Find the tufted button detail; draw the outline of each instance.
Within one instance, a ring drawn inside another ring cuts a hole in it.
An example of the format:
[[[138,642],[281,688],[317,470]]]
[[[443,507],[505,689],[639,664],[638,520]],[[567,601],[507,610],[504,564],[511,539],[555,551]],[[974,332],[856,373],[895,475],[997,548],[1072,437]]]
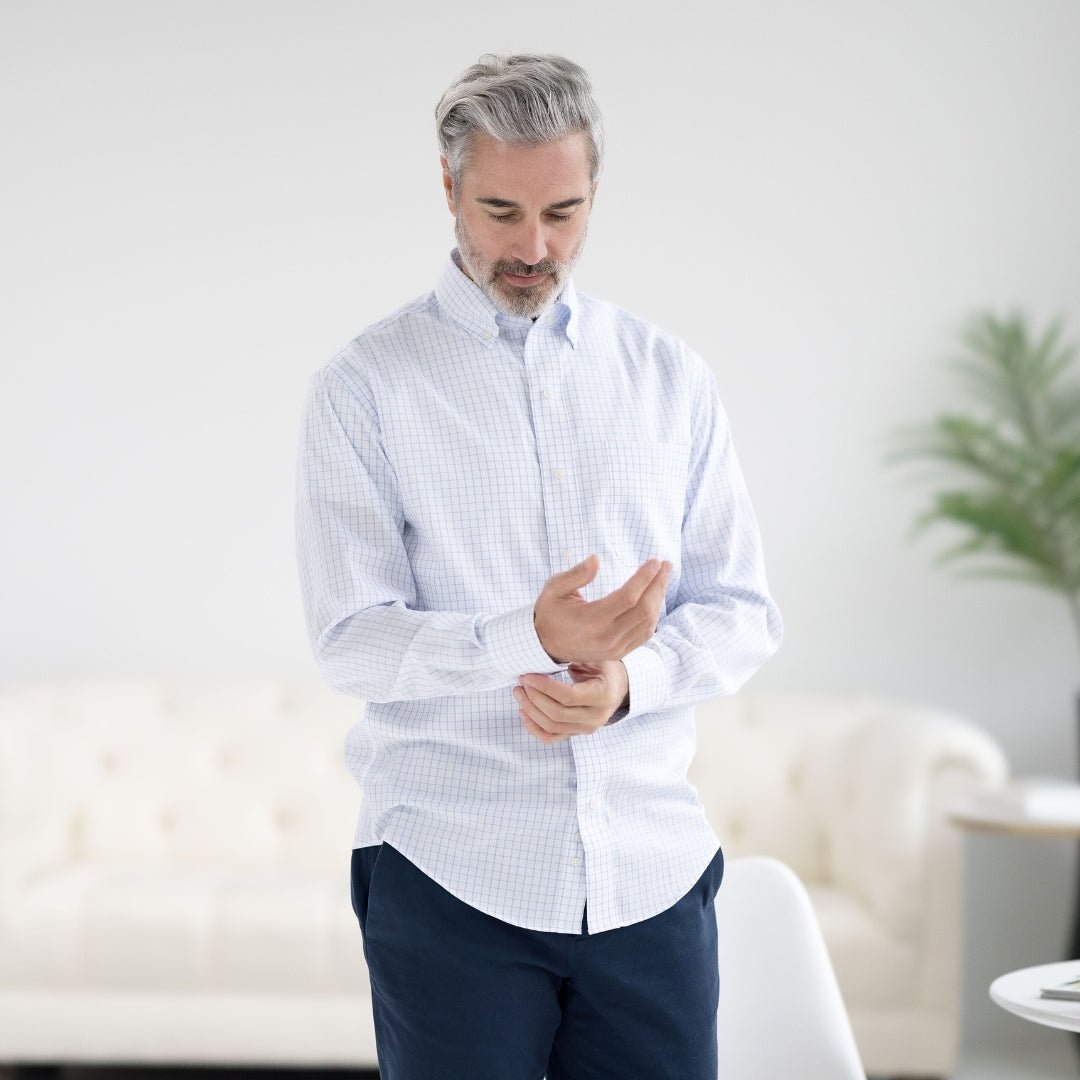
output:
[[[736,816],[730,819],[727,826],[726,833],[730,841],[737,842],[745,836],[747,829],[747,824],[744,818]]]
[[[217,762],[220,768],[228,772],[236,771],[240,763],[240,754],[238,750],[235,746],[229,746],[219,749],[217,756]]]

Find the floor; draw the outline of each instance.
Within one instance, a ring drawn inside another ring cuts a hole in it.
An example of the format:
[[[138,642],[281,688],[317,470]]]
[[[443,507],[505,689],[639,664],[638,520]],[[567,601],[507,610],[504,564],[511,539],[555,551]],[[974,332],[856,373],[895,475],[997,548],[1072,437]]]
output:
[[[15,1080],[378,1080],[378,1072],[343,1070],[218,1069],[214,1068],[192,1069],[181,1068],[157,1069],[134,1067],[67,1067],[62,1069],[38,1066],[19,1068]],[[993,1054],[970,1055],[949,1080],[1077,1080],[1080,1076],[1080,1054],[1069,1043],[1048,1043],[1044,1053],[1033,1055],[1028,1048],[1021,1054],[1006,1048]],[[10,1080],[10,1070],[0,1069],[0,1080]]]
[[[950,1080],[1076,1080],[1080,1075],[1080,1056],[1047,1055],[1041,1058],[1025,1058],[1004,1053],[993,1056],[972,1057],[963,1061]]]

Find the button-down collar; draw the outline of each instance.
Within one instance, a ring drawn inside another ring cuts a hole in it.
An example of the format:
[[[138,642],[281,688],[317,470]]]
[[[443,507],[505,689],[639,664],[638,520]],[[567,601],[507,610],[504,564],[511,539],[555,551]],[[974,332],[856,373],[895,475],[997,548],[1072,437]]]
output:
[[[447,315],[465,331],[487,343],[493,343],[500,333],[497,317],[499,310],[493,302],[461,269],[460,254],[455,248],[444,267],[435,289],[437,302]],[[577,346],[579,319],[579,299],[572,281],[568,279],[560,295],[552,307],[538,317],[537,323],[563,332],[571,346]]]

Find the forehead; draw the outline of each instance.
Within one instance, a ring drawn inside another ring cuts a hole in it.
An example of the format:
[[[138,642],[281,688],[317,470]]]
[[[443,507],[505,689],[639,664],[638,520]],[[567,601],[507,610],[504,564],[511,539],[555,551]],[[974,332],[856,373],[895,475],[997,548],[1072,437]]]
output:
[[[570,198],[587,197],[591,188],[588,138],[584,133],[578,132],[558,141],[534,146],[507,144],[485,134],[477,136],[471,146],[462,178],[462,185],[467,195],[476,198],[500,198],[523,204],[547,204]]]

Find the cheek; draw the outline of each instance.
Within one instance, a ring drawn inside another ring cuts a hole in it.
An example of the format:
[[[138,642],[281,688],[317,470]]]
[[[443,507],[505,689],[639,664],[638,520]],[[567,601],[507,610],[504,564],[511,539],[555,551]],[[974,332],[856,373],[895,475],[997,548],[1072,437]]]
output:
[[[493,235],[489,228],[479,227],[470,231],[470,238],[474,247],[486,263],[494,263],[503,257],[498,237]]]
[[[581,228],[561,235],[554,243],[554,254],[559,262],[570,262],[580,249],[585,237],[585,230]]]

